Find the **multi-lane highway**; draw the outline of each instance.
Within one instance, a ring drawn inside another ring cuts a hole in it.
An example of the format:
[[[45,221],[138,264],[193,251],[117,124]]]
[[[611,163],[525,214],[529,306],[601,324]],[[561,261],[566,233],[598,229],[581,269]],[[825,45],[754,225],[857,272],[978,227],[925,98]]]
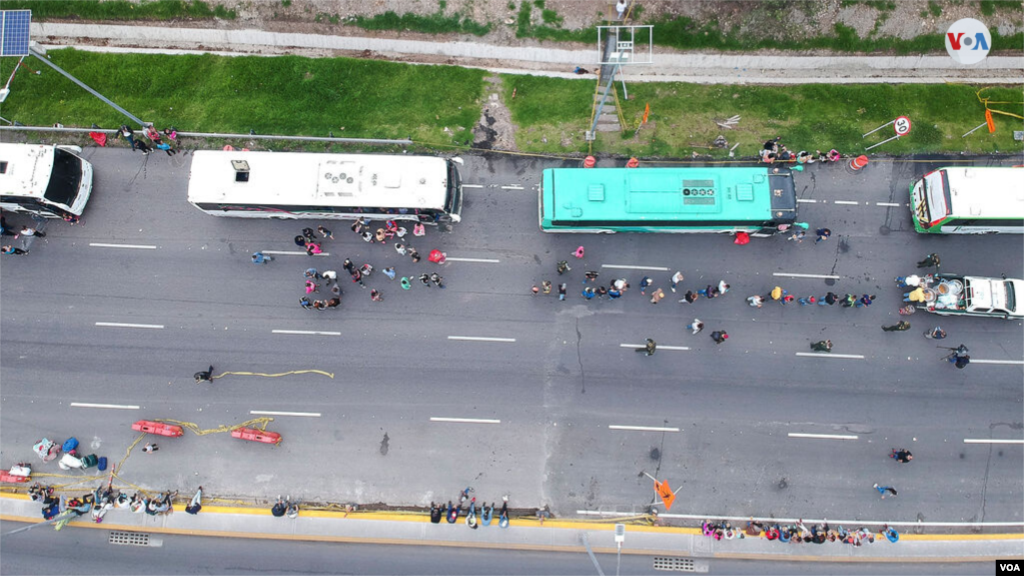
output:
[[[222,433],[161,440],[154,455],[135,450],[126,460],[120,477],[147,488],[189,490],[201,483],[213,495],[267,498],[286,493],[308,500],[416,505],[452,498],[468,484],[487,502],[509,493],[516,508],[549,506],[558,515],[573,515],[580,510],[642,511],[656,499],[644,470],[680,490],[672,513],[952,522],[1020,522],[1024,487],[1022,446],[987,442],[1022,439],[1023,336],[1019,321],[936,317],[918,311],[908,332],[882,333],[880,325],[896,323],[902,293],[892,282],[928,252],[940,252],[943,271],[1021,277],[1024,271],[1020,236],[923,237],[913,232],[906,203],[910,180],[943,162],[874,162],[860,173],[818,164],[797,175],[801,220],[834,231],[828,242],[757,239],[743,247],[720,235],[546,235],[538,231],[536,186],[542,169],[562,164],[552,160],[500,156],[466,157],[464,219],[451,234],[429,233],[410,242],[422,253],[440,247],[450,258],[444,266],[402,258],[391,246],[368,245],[337,221],[322,257],[309,258],[291,242],[305,223],[213,218],[185,203],[189,156],[140,155],[112,149],[87,149],[96,170],[95,192],[80,226],[51,223],[26,257],[4,259],[0,289],[3,466],[30,457],[34,441],[76,436],[92,451],[118,462],[137,435],[129,427],[137,419],[171,418],[211,429],[275,413],[268,428],[285,436],[278,447],[236,441]],[[340,310],[320,312],[299,308],[305,268],[339,269],[345,257],[410,276],[439,270],[448,288],[413,287],[409,292],[376,272],[367,284],[384,292],[384,303],[371,302],[368,291],[346,281]],[[848,292],[878,294],[870,308],[747,306],[745,296],[766,293],[777,284],[798,296]],[[585,300],[578,295],[585,270],[598,270],[602,282],[625,276],[634,287],[620,301]],[[678,269],[686,275],[682,290],[654,306],[638,292],[644,274],[669,293],[669,276]],[[327,372],[272,377],[229,375],[197,387],[191,375],[212,363],[217,370],[274,374],[313,369]],[[724,280],[733,288],[720,298],[679,305],[683,292]],[[940,360],[946,343],[970,346],[973,364],[961,371]],[[531,286],[545,279],[569,283],[569,299],[531,295]],[[836,345],[831,355],[808,355],[808,343],[828,338]],[[902,467],[887,457],[891,447],[908,447],[916,456]],[[282,252],[267,266],[253,266],[248,256],[255,250]],[[661,346],[652,358],[631,351],[649,336]],[[937,343],[920,334],[940,323],[950,338]],[[897,487],[899,497],[880,500],[875,482]],[[696,316],[708,327],[697,336],[684,328]],[[565,258],[574,270],[559,279],[554,265]],[[730,340],[717,346],[707,334],[726,329]],[[569,255],[582,242],[587,248],[583,262]]]

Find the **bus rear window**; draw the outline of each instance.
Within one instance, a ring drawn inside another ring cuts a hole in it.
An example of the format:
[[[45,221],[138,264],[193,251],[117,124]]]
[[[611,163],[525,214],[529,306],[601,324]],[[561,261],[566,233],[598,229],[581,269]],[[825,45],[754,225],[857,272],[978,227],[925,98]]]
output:
[[[47,188],[44,195],[46,200],[69,207],[73,205],[79,191],[83,171],[81,161],[77,156],[59,148],[55,148],[53,171]]]

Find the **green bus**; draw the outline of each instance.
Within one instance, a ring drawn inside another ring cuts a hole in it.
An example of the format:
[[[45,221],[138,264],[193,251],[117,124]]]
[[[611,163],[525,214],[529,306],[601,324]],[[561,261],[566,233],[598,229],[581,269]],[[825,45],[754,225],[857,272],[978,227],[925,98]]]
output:
[[[915,230],[920,233],[941,234],[967,234],[1024,233],[1024,167],[944,167],[929,172],[910,186],[910,198]]]
[[[767,236],[789,228],[796,222],[796,195],[792,172],[785,167],[681,167],[675,168],[563,168],[544,170],[539,195],[539,221],[543,232],[609,233],[618,232],[729,233],[746,232],[756,236]]]

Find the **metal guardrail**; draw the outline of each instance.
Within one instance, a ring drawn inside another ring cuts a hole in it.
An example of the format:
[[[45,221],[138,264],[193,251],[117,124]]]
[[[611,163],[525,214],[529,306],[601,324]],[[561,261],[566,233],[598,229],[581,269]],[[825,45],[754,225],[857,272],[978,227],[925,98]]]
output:
[[[287,141],[329,142],[334,143],[376,144],[387,145],[412,145],[413,141],[409,139],[371,139],[301,136],[291,136],[252,134],[220,133],[186,132],[178,131],[176,135],[187,137],[247,139]],[[119,129],[76,128],[45,126],[47,127],[18,125],[0,126],[0,131],[48,132],[61,133],[84,133],[97,132],[109,134],[116,134]]]

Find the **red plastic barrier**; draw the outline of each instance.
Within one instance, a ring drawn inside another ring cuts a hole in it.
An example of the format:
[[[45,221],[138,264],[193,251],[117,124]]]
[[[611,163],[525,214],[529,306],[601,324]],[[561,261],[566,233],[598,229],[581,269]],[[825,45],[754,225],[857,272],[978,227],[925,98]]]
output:
[[[281,434],[273,432],[263,431],[251,428],[242,427],[231,431],[231,436],[234,438],[263,443],[272,444],[279,444],[282,440]]]
[[[174,425],[170,425],[158,422],[141,420],[136,422],[132,426],[132,430],[168,437],[182,437],[184,433],[181,427]]]
[[[639,161],[636,157],[632,157],[627,161],[626,166],[628,168],[637,168],[639,165]]]
[[[596,158],[592,156],[587,156],[584,161],[584,167],[587,168],[594,168],[596,164]]]
[[[850,170],[855,171],[860,170],[868,164],[869,160],[867,156],[862,155],[852,159],[849,166]]]

